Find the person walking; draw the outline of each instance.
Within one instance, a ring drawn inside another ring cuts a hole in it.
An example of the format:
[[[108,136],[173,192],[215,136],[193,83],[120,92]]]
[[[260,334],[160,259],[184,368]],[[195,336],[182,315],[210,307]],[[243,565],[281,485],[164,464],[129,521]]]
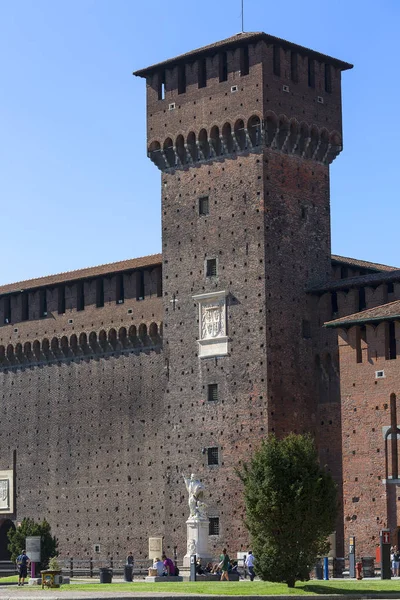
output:
[[[229,567],[230,559],[226,549],[225,547],[222,554],[220,557],[220,567],[222,572],[221,576],[220,581],[224,580],[229,581]]]
[[[24,581],[27,575],[27,570],[29,563],[30,565],[30,560],[28,556],[26,554],[26,550],[23,550],[21,554],[17,557],[16,561],[18,570],[18,586],[22,586],[24,585]]]
[[[250,577],[251,581],[253,581],[255,577],[254,566],[254,556],[252,552],[253,551],[249,551],[246,559],[245,564],[248,570]]]

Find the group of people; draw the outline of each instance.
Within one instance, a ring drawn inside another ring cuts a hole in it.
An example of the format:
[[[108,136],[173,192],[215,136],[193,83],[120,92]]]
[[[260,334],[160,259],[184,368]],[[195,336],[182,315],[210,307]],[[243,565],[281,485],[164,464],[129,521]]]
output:
[[[392,570],[392,574],[395,578],[399,576],[400,566],[400,553],[397,546],[396,545],[391,547],[390,553],[390,557]]]
[[[178,575],[177,568],[172,560],[166,556],[165,552],[162,556],[162,560],[158,557],[154,558],[153,568],[157,570],[157,576],[174,576]]]
[[[209,561],[204,568],[201,564],[201,559],[197,558],[196,569],[196,575],[213,574],[221,575],[220,581],[226,580],[229,581],[229,574],[238,574],[242,579],[243,577],[238,570],[238,562],[235,560],[231,560],[225,547],[220,557],[220,562],[213,564]],[[252,582],[255,578],[254,563],[255,559],[251,550],[244,560],[244,565],[245,569],[244,573],[246,576],[246,568]]]

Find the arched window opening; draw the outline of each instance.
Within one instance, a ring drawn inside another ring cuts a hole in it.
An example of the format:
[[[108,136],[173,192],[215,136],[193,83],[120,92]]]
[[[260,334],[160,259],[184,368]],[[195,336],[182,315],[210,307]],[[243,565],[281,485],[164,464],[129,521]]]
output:
[[[9,549],[8,550],[9,540],[8,534],[11,530],[15,530],[15,525],[10,519],[6,518],[0,522],[0,561],[11,561],[11,553]]]
[[[48,358],[50,350],[50,344],[48,339],[46,338],[42,340],[42,350],[44,355]]]
[[[115,329],[113,328],[109,330],[108,339],[110,344],[114,350],[117,348],[117,333]]]
[[[248,121],[247,127],[250,139],[253,147],[261,146],[261,125],[260,118],[254,114]]]
[[[299,153],[302,157],[308,145],[309,141],[309,129],[307,125],[303,123],[302,122],[300,129],[299,149]]]
[[[287,145],[287,149],[289,153],[294,153],[296,150],[298,135],[298,126],[296,122],[291,122],[290,124],[289,137]]]
[[[82,349],[84,352],[87,347],[88,343],[87,342],[87,337],[86,333],[82,332],[79,337],[79,345]]]
[[[64,335],[61,339],[61,350],[63,354],[67,357],[69,353],[69,349],[68,338],[65,336]]]
[[[209,152],[209,145],[207,131],[204,129],[202,129],[199,134],[199,148],[203,156],[204,161],[209,159],[210,150]]]
[[[78,342],[76,334],[72,334],[70,338],[70,347],[74,355],[75,354],[76,356],[78,349]]]
[[[159,141],[154,141],[149,145],[148,155],[154,164],[160,168],[164,168],[164,162],[163,157],[161,151],[161,146]]]
[[[232,136],[232,129],[230,123],[225,123],[222,129],[222,133],[223,141],[225,148],[228,154],[231,154],[234,150],[234,148]]]
[[[277,129],[277,122],[275,118],[271,115],[268,115],[266,119],[266,124],[267,142],[269,146],[271,146],[275,138],[276,133]]]
[[[219,129],[217,126],[213,126],[210,133],[210,140],[216,156],[220,156],[221,154],[221,145],[220,140]]]
[[[9,344],[7,347],[7,357],[10,362],[13,362],[14,358],[14,348],[12,344]]]
[[[164,143],[164,144],[163,148],[168,167],[175,167],[176,165],[175,152],[173,147],[173,143],[171,138],[167,138]]]
[[[286,119],[282,118],[280,118],[279,123],[279,130],[277,138],[277,146],[280,150],[284,150],[285,144],[289,134],[289,123]]]
[[[127,346],[127,331],[125,327],[121,327],[119,330],[118,335],[119,340],[123,348],[126,348]]]
[[[146,324],[142,323],[139,327],[139,337],[141,341],[145,346],[147,342],[147,328]]]
[[[23,358],[23,354],[22,345],[21,343],[17,343],[15,349],[15,354],[19,361],[21,361]]]
[[[29,360],[32,356],[32,351],[31,344],[30,342],[26,342],[24,345],[24,353],[25,355]]]
[[[244,123],[244,121],[240,119],[238,120],[237,120],[234,126],[234,132],[235,138],[240,150],[245,150],[247,146],[246,133]]]
[[[36,339],[33,343],[33,353],[36,359],[39,360],[40,358],[40,342],[37,340]]]
[[[97,336],[96,332],[91,332],[89,335],[89,344],[93,351],[96,351],[97,347]]]
[[[182,135],[179,135],[176,140],[176,150],[180,161],[182,165],[185,165],[187,161],[186,158],[186,151],[185,146],[184,139]]]
[[[307,150],[307,156],[312,159],[318,147],[319,141],[319,132],[317,128],[313,127],[311,130],[310,141]]]
[[[59,342],[58,338],[54,337],[51,342],[51,349],[52,353],[56,356],[58,356],[59,352]]]
[[[137,345],[138,341],[137,336],[137,329],[135,325],[131,325],[128,332],[129,339],[130,341],[133,346]]]
[[[153,322],[153,323],[150,324],[149,331],[149,335],[154,344],[158,342],[158,328],[157,324]]]
[[[187,139],[187,144],[190,155],[193,162],[197,162],[198,158],[197,153],[196,136],[194,132],[190,132]]]
[[[99,343],[103,350],[106,350],[107,348],[107,335],[105,331],[106,330],[101,330],[99,334]]]

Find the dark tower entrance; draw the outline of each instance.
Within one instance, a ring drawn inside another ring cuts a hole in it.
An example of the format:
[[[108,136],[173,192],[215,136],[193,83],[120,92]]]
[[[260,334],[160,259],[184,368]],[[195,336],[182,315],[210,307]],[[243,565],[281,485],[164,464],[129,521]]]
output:
[[[0,561],[7,561],[11,560],[11,556],[8,550],[8,544],[9,542],[8,537],[8,533],[10,529],[16,529],[12,521],[8,519],[1,519],[0,522]]]

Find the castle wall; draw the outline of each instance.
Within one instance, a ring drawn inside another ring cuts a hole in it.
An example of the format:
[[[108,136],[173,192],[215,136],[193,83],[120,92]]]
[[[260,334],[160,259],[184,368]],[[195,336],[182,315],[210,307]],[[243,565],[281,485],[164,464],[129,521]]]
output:
[[[148,536],[164,534],[166,521],[164,509],[164,412],[160,405],[164,381],[164,364],[160,347],[145,349],[127,354],[115,353],[103,358],[77,358],[61,363],[0,372],[0,387],[2,399],[2,414],[0,429],[2,468],[12,468],[12,452],[16,450],[16,521],[28,516],[36,520],[47,519],[59,541],[60,556],[86,557],[90,556],[124,558],[127,550],[133,550],[138,558],[147,558]],[[100,544],[100,554],[94,555],[94,544]]]
[[[346,332],[341,329],[339,337],[342,409],[343,434],[342,439],[343,465],[344,517],[345,540],[352,535],[356,536],[358,556],[375,556],[375,549],[379,544],[379,530],[387,527],[391,529],[393,543],[397,543],[398,525],[398,517],[400,508],[395,475],[392,471],[392,442],[390,436],[385,443],[385,434],[392,422],[391,394],[395,394],[394,403],[399,416],[400,379],[398,369],[398,359],[387,360],[386,355],[387,350],[385,336],[386,323],[382,323],[374,327],[366,325],[366,339],[361,341],[361,356],[357,357],[357,344],[358,328],[353,326]],[[384,377],[376,378],[376,371],[384,370]],[[396,323],[396,336],[399,340],[399,327]]]

